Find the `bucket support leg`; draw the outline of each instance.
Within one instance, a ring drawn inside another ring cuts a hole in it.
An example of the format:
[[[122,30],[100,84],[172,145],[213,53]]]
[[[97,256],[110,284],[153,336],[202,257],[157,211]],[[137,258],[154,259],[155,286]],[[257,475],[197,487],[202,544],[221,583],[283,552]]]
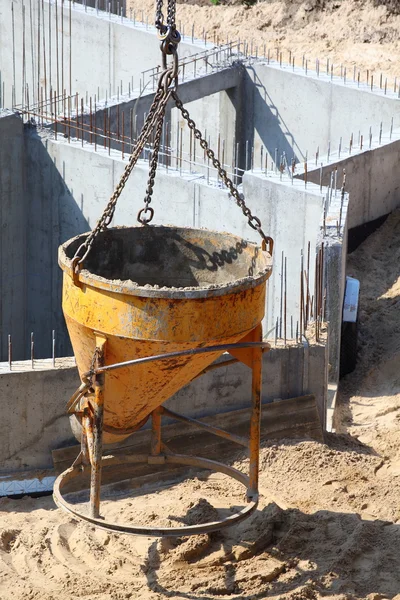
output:
[[[93,409],[93,444],[91,466],[90,503],[90,514],[92,518],[100,518],[100,497],[101,481],[103,418],[104,408],[104,381],[105,377],[104,373],[98,373],[96,377],[94,385],[95,393],[94,400],[92,405]],[[97,367],[104,366],[104,356],[106,339],[96,335]]]
[[[250,454],[249,477],[249,487],[247,491],[247,499],[251,501],[256,499],[258,495],[259,463],[260,437],[261,409],[261,395],[262,361],[262,347],[252,349],[252,406],[250,426],[250,435],[249,446]],[[260,324],[253,330],[253,341],[258,342],[262,341],[262,328]]]
[[[162,447],[161,432],[161,420],[162,410],[160,406],[152,412],[152,423],[151,446],[151,455],[156,456],[161,454]]]
[[[87,446],[83,442],[81,456],[88,454],[91,466],[90,515],[80,513],[61,496],[61,488],[72,479],[79,477],[85,469],[78,462],[59,476],[55,482],[53,495],[57,505],[79,518],[100,527],[126,533],[156,536],[177,536],[207,533],[238,523],[255,511],[258,504],[258,480],[261,412],[262,352],[270,349],[269,344],[262,341],[262,330],[260,324],[239,343],[221,345],[217,347],[202,347],[189,353],[193,354],[227,349],[235,359],[223,362],[221,366],[239,361],[252,369],[252,406],[249,438],[244,438],[198,420],[183,416],[161,406],[153,411],[152,418],[151,454],[112,456],[102,457],[102,435],[103,425],[104,383],[103,375],[98,373],[92,385],[95,389],[95,401],[88,401],[88,412],[84,411]],[[106,522],[99,516],[101,475],[101,462],[108,465],[145,463],[157,465],[164,464],[174,464],[211,469],[232,477],[245,486],[248,503],[246,507],[235,514],[210,523],[184,527],[160,528],[125,525]],[[219,462],[194,456],[181,455],[171,452],[161,439],[161,418],[163,414],[198,427],[209,432],[237,443],[249,449],[250,455],[249,476],[236,469]],[[104,366],[104,354],[106,339],[96,334],[96,354],[98,359],[97,366]],[[150,357],[154,361],[167,357],[187,354],[187,351]],[[150,361],[148,357],[134,360],[129,364]],[[111,367],[127,366],[126,362]]]
[[[90,448],[89,444],[88,433],[87,433],[90,428],[90,410],[87,405],[83,410],[82,423],[81,446],[81,454],[82,464],[86,465],[90,464]]]

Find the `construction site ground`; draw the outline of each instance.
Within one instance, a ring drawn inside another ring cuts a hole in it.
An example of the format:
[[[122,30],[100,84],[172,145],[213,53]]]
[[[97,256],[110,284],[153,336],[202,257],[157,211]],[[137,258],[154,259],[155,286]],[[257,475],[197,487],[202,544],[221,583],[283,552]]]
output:
[[[349,272],[361,280],[360,353],[356,371],[342,380],[336,420],[337,433],[328,435],[325,443],[308,440],[265,441],[261,452],[260,507],[250,519],[221,533],[176,540],[170,538],[162,540],[109,533],[75,521],[56,508],[51,498],[0,499],[0,597],[5,600],[47,600],[152,598],[263,598],[296,600],[330,598],[337,600],[400,598],[400,321],[399,317],[400,297],[400,211],[397,211],[348,258]],[[150,482],[140,488],[114,487],[104,495],[103,514],[108,519],[153,526],[201,523],[229,513],[229,507],[243,506],[243,488],[220,475],[201,472],[188,477],[174,475],[161,483]],[[245,470],[244,456],[237,452],[222,458]]]
[[[51,497],[11,499],[0,498],[0,599],[5,600],[85,600],[160,599],[231,599],[340,600],[367,600],[400,599],[400,211],[396,212],[348,257],[348,273],[361,280],[359,359],[356,370],[341,381],[335,420],[336,433],[328,434],[324,443],[305,439],[262,442],[259,508],[250,519],[223,532],[183,539],[157,539],[113,534],[76,521],[57,509]],[[211,35],[216,24],[231,36],[251,39],[250,30],[280,43],[282,48],[300,49],[316,56],[325,48],[340,61],[349,62],[395,75],[393,66],[398,59],[398,18],[382,7],[374,8],[372,3],[343,1],[329,4],[325,12],[318,8],[324,2],[263,2],[250,9],[235,5],[215,6],[202,2],[178,7],[178,20],[188,11],[199,27],[206,27]],[[157,526],[201,523],[229,513],[229,506],[243,507],[243,488],[220,475],[198,472],[189,478],[175,474],[159,483],[148,481],[139,488],[114,487],[104,493],[103,514],[107,519]],[[246,466],[244,455],[239,452],[219,458],[245,470]],[[300,5],[307,22],[302,29],[294,16],[290,23],[291,5]],[[134,1],[137,10],[152,6],[152,0]],[[380,38],[379,32],[393,27],[397,36]],[[370,34],[369,41],[358,39],[361,28]]]

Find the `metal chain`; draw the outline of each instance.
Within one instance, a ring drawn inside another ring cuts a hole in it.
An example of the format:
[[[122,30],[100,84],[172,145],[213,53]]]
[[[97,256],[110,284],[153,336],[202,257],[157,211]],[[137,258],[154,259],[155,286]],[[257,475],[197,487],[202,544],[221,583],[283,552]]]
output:
[[[135,146],[118,184],[95,227],[88,236],[83,244],[79,247],[74,256],[72,265],[74,270],[78,267],[82,265],[93,245],[95,239],[100,232],[106,229],[111,222],[114,215],[117,202],[134,167],[139,159],[144,147],[156,125],[163,122],[166,105],[173,91],[169,89],[169,85],[175,80],[176,74],[176,66],[174,65],[171,69],[167,69],[161,74],[158,85],[158,88],[143,127]]]
[[[93,393],[94,379],[96,372],[96,368],[95,370],[97,360],[100,355],[100,350],[96,345],[92,358],[89,371],[81,375],[82,382],[80,386],[72,396],[68,402],[66,406],[66,411],[68,414],[72,414],[76,412],[76,409],[80,410],[80,404],[82,399],[88,396]]]
[[[176,27],[175,20],[176,16],[176,4],[175,0],[168,0],[167,19],[167,24],[171,29],[175,29]]]
[[[163,7],[163,0],[156,0],[156,12],[155,25],[156,27],[162,35],[165,34],[167,27],[169,27],[174,30],[176,27],[175,21],[176,17],[176,0],[168,0],[167,11],[167,20],[164,24],[164,15],[162,11]]]
[[[164,16],[162,11],[163,5],[163,0],[157,0],[156,3],[156,11],[155,26],[159,31],[162,34],[164,34],[166,30],[166,27],[164,23]]]
[[[154,209],[149,206],[151,202],[155,180],[156,173],[158,162],[158,158],[164,121],[165,107],[163,113],[161,114],[156,126],[156,131],[154,140],[153,149],[150,165],[149,176],[146,191],[146,196],[144,200],[145,207],[138,212],[137,219],[141,224],[148,224],[153,219],[154,213]],[[150,213],[148,217],[144,216],[148,213]]]
[[[165,24],[162,10],[163,6],[163,0],[156,0],[156,10],[155,25],[158,30],[158,37],[161,42],[161,49],[164,55],[173,55],[181,39],[181,34],[177,31],[175,22],[176,14],[176,0],[167,0],[167,19]]]
[[[242,197],[218,159],[215,155],[214,151],[210,149],[207,142],[191,117],[176,92],[175,89],[172,94],[176,106],[192,131],[196,139],[199,140],[201,147],[205,152],[218,172],[221,179],[226,186],[247,219],[250,226],[259,233],[268,248],[269,253],[272,255],[273,247],[273,242],[272,238],[266,235],[263,230],[261,221],[257,216],[253,214],[246,204],[244,198]]]
[[[180,40],[180,35],[175,26],[175,13],[176,9],[175,0],[168,0],[167,25],[164,24],[164,16],[162,12],[163,0],[156,0],[156,18],[155,25],[159,31],[164,69],[159,79],[157,90],[140,134],[131,155],[118,184],[95,227],[87,237],[84,243],[79,246],[72,261],[73,272],[77,274],[93,245],[95,239],[99,233],[107,228],[113,219],[117,202],[129,177],[154,129],[156,130],[144,203],[145,207],[139,211],[137,218],[140,223],[147,224],[153,219],[154,211],[150,206],[154,186],[166,106],[171,96],[194,135],[218,172],[221,178],[245,216],[248,220],[248,224],[260,234],[271,255],[273,248],[273,240],[263,232],[260,219],[253,215],[225,170],[210,148],[182,103],[176,92],[177,84],[178,63],[177,46]],[[167,68],[167,55],[173,55],[173,67]],[[174,88],[169,88],[174,81]],[[144,216],[149,213],[148,218]]]

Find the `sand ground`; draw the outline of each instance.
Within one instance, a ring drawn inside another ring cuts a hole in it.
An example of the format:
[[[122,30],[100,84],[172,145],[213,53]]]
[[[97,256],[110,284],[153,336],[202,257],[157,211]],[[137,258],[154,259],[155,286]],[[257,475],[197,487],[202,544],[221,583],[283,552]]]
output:
[[[337,433],[328,435],[325,444],[307,440],[282,440],[264,443],[261,458],[261,501],[258,511],[246,522],[222,533],[175,540],[162,540],[108,533],[74,521],[56,508],[51,498],[0,499],[0,600],[85,600],[160,599],[214,599],[359,600],[400,599],[400,211],[396,212],[348,258],[348,272],[361,279],[360,354],[356,371],[342,380],[336,420]],[[248,10],[236,5],[213,7],[207,2],[179,4],[178,15],[183,19],[186,14],[212,33],[216,27],[220,36],[252,35],[259,44],[263,40],[315,54],[325,52],[343,62],[355,60],[363,68],[381,69],[393,75],[399,54],[397,36],[383,33],[399,26],[398,17],[388,15],[384,6],[373,10],[371,3],[342,1],[321,14],[313,2],[293,2],[306,17],[302,27],[299,14],[290,21],[291,8],[279,2],[263,2]],[[190,479],[183,478],[105,497],[104,513],[107,518],[156,525],[199,523],[230,512],[228,506],[243,506],[243,490],[220,475],[193,473]],[[247,468],[243,455],[224,457],[240,468]],[[132,3],[147,10],[152,1],[136,1]]]
[[[215,599],[223,597],[247,600],[258,598],[297,600],[330,598],[334,600],[376,600],[400,598],[400,276],[400,211],[397,211],[349,257],[349,271],[361,280],[361,318],[360,355],[356,370],[342,381],[336,421],[337,433],[328,435],[325,444],[307,440],[286,440],[264,443],[261,455],[261,502],[258,510],[249,520],[222,533],[199,536],[190,539],[164,540],[112,534],[75,522],[55,507],[51,498],[0,499],[0,598],[7,600],[37,599],[48,600],[156,598]],[[229,514],[229,507],[243,507],[243,489],[217,474],[194,473],[189,477],[145,486],[138,491],[126,490],[104,497],[104,516],[109,519],[162,526],[199,523]],[[246,470],[246,459],[240,454],[224,457],[239,468]]]

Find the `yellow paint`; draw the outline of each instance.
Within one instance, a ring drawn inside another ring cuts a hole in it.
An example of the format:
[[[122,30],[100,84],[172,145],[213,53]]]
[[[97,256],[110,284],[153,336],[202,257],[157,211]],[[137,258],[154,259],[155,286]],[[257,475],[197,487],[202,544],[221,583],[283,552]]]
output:
[[[85,271],[85,282],[75,286],[70,270],[60,262],[64,271],[63,296],[63,308],[80,375],[89,370],[95,347],[95,332],[106,335],[105,364],[112,364],[142,357],[216,344],[235,343],[246,337],[262,320],[265,310],[265,280],[255,286],[232,293],[228,291],[225,295],[185,299],[143,297],[124,292],[124,282],[112,289],[99,289],[98,281]],[[130,428],[137,424],[176,392],[188,383],[221,354],[215,352],[202,355],[174,358],[116,370],[106,374],[104,400],[105,411],[104,420],[105,424],[114,428]],[[104,432],[104,442],[109,443],[122,439],[112,434]],[[260,266],[265,268],[266,260],[264,253],[260,254]]]

